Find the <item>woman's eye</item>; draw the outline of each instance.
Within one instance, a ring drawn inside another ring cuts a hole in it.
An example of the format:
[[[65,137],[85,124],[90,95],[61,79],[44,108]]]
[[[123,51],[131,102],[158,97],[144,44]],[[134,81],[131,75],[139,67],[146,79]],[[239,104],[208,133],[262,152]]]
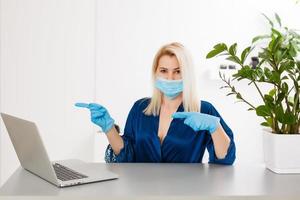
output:
[[[178,70],[174,72],[177,74],[180,74],[180,70]]]
[[[166,73],[166,70],[162,69],[159,71],[162,73]]]

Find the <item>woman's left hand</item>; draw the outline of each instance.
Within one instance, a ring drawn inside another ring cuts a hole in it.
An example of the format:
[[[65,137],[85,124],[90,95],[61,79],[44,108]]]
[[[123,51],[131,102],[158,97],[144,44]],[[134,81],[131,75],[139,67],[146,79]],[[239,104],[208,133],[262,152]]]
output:
[[[194,131],[207,130],[208,130],[210,134],[214,133],[220,124],[220,119],[221,118],[210,115],[198,112],[177,112],[172,115],[173,119],[174,118],[184,119],[184,124],[185,124],[191,127]]]

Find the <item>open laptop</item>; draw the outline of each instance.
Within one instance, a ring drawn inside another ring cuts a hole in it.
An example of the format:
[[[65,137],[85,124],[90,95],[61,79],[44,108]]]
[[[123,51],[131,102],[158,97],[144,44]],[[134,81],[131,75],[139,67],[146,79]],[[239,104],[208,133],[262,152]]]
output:
[[[67,160],[55,162],[50,162],[49,158],[40,135],[37,127],[34,122],[32,122],[22,119],[3,113],[1,113],[2,118],[6,127],[13,145],[22,167],[30,172],[55,185],[58,187],[63,187],[95,182],[114,179],[118,178],[118,175],[111,172],[107,169],[100,168],[96,165],[92,163],[88,163],[78,160]]]

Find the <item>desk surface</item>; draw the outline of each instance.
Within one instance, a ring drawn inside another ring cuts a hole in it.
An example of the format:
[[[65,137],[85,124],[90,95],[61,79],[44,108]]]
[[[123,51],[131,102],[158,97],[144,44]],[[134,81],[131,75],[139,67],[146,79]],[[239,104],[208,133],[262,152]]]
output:
[[[238,163],[232,166],[228,166],[203,164],[151,164],[141,163],[115,164],[95,163],[100,170],[105,168],[119,174],[119,179],[64,188],[58,188],[21,168],[18,169],[0,189],[0,195],[27,195],[34,196],[38,195],[69,196],[81,196],[94,197],[109,196],[113,197],[144,196],[245,196],[275,196],[300,196],[300,175],[282,175],[276,174],[266,169],[263,164],[242,164]]]

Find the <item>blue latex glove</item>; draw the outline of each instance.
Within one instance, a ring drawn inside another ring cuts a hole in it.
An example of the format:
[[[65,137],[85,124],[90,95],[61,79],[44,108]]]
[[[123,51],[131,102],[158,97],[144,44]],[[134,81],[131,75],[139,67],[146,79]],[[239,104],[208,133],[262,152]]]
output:
[[[204,130],[208,130],[210,134],[214,133],[220,124],[220,119],[221,118],[210,115],[202,113],[196,112],[177,112],[172,115],[173,119],[174,118],[184,119],[184,124],[188,125],[189,126],[195,131]]]
[[[103,132],[107,133],[114,125],[114,121],[109,114],[107,110],[107,109],[100,105],[95,103],[85,104],[87,103],[76,103],[75,106],[89,109],[91,113],[91,121],[102,128]]]

